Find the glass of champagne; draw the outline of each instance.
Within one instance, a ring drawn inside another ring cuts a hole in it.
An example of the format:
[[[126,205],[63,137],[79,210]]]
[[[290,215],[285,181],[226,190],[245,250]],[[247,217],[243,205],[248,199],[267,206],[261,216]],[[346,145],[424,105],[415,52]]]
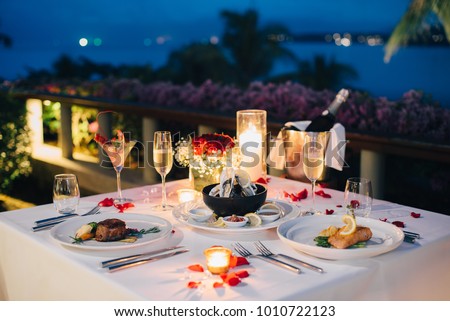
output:
[[[320,211],[315,210],[315,184],[317,180],[321,177],[324,169],[326,140],[324,137],[325,132],[305,132],[304,138],[303,153],[303,168],[305,175],[311,182],[312,186],[311,190],[312,196],[312,208],[304,213],[306,215],[311,215],[320,214]]]
[[[154,166],[157,172],[161,175],[162,183],[162,199],[161,204],[154,206],[153,209],[161,211],[164,211],[172,209],[171,205],[167,204],[167,200],[165,182],[166,175],[171,171],[173,163],[173,154],[171,133],[168,131],[157,131],[154,133],[153,152],[153,156]]]

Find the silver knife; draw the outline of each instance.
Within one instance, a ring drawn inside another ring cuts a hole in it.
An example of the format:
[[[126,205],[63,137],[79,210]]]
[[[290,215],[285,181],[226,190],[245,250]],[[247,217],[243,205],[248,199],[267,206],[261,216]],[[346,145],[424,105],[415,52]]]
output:
[[[101,262],[101,266],[104,268],[110,266],[110,265],[114,265],[136,259],[140,257],[153,255],[181,248],[184,246],[173,246],[166,248],[162,249],[144,253],[122,257],[105,261]]]
[[[180,254],[185,253],[189,251],[189,249],[185,249],[177,251],[168,253],[150,257],[137,260],[130,262],[122,263],[108,266],[107,269],[111,272],[112,272],[144,264],[146,263],[155,261],[174,256]]]
[[[61,221],[66,219],[72,217],[78,216],[78,214],[74,214],[76,213],[72,214],[68,214],[62,215],[55,217],[39,220],[35,221],[35,223],[37,226],[42,225],[46,223]]]
[[[303,261],[302,261],[290,256],[282,254],[276,254],[276,256],[280,256],[281,257],[292,261],[305,267],[316,271],[320,273],[322,273],[324,272],[322,268],[316,266]]]

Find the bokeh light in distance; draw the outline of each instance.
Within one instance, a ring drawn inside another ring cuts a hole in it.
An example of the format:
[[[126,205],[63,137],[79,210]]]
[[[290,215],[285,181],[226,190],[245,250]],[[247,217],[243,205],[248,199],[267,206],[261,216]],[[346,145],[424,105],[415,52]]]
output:
[[[102,39],[100,38],[95,38],[94,41],[94,45],[97,46],[101,46],[102,44]]]
[[[79,43],[80,46],[84,47],[88,45],[88,40],[85,38],[80,38]]]

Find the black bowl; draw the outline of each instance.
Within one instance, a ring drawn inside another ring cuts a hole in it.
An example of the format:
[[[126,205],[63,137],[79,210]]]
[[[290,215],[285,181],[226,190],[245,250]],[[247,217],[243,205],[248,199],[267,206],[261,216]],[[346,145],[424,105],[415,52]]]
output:
[[[267,189],[262,185],[256,184],[257,188],[256,195],[250,196],[235,197],[231,198],[225,197],[210,196],[209,193],[217,184],[213,184],[207,186],[203,188],[203,200],[206,205],[216,214],[220,217],[230,216],[234,214],[237,215],[243,215],[252,212],[254,212],[261,207],[264,203],[266,199],[267,195]]]

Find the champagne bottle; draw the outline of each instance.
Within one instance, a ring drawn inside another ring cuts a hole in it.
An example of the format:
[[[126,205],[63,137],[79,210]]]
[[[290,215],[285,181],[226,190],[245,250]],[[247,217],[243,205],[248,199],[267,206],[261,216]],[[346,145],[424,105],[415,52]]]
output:
[[[338,93],[335,98],[325,111],[323,111],[321,115],[312,120],[305,130],[307,132],[320,132],[329,131],[334,125],[335,121],[335,117],[339,108],[343,102],[345,102],[348,97],[349,93],[348,89],[341,89]]]

